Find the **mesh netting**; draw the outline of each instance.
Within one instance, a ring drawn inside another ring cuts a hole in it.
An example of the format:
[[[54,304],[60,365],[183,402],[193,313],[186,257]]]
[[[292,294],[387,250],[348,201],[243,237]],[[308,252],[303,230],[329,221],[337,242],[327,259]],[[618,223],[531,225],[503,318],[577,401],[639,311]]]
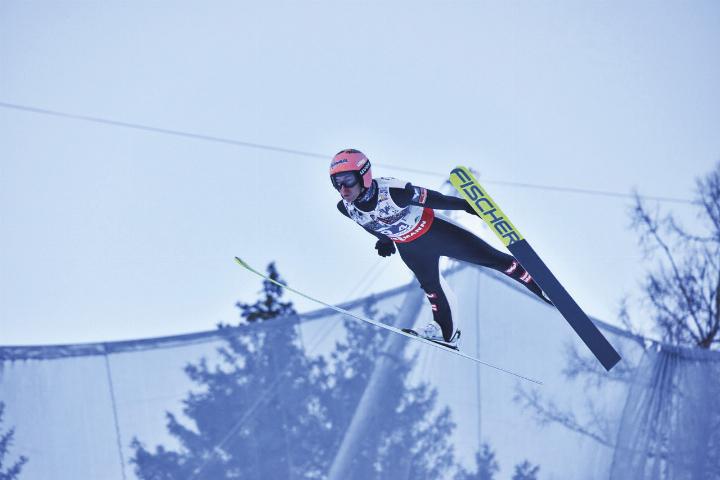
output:
[[[457,319],[462,332],[462,350],[485,361],[542,381],[541,387],[500,371],[343,317],[330,310],[179,337],[86,345],[0,348],[0,400],[5,406],[0,433],[14,428],[14,440],[5,462],[22,455],[29,458],[19,478],[26,480],[67,479],[305,479],[316,478],[397,479],[478,478],[477,470],[495,471],[495,478],[512,478],[515,467],[525,461],[540,467],[538,478],[718,479],[720,371],[718,355],[663,348],[605,324],[598,325],[624,358],[609,375],[603,371],[559,314],[498,274],[467,266],[446,275],[459,301]],[[431,312],[417,284],[348,303],[342,307],[402,327],[431,322]]]

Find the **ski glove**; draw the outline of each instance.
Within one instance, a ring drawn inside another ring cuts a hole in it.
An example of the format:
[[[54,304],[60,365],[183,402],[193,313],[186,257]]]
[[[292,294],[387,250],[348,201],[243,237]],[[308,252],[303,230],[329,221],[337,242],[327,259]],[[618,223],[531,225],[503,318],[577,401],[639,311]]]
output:
[[[389,256],[396,252],[396,248],[394,242],[390,241],[378,240],[376,243],[375,248],[380,256],[385,257]]]

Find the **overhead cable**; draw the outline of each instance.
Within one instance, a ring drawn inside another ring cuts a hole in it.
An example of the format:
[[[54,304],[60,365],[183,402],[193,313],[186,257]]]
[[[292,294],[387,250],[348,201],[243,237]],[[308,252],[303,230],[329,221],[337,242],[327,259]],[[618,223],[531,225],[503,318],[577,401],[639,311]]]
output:
[[[314,158],[328,159],[330,155],[244,141],[171,129],[155,127],[141,124],[120,121],[99,117],[74,114],[10,103],[0,101],[0,108],[13,109],[33,113],[120,127],[188,138],[205,141],[232,145],[242,147],[259,149]],[[620,198],[635,198],[635,194],[599,190],[545,185],[487,179],[483,179],[484,183],[502,185],[514,187],[590,195]],[[440,172],[408,168],[390,164],[376,163],[377,166],[395,170],[446,178],[448,174]],[[638,195],[640,199],[687,204],[694,204],[691,200],[679,198],[660,196]]]

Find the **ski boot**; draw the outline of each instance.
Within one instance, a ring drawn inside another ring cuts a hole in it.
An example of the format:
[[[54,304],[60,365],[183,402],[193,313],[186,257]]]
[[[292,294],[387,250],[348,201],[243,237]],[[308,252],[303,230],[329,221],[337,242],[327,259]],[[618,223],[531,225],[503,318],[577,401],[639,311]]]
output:
[[[449,341],[446,341],[443,336],[441,330],[437,324],[433,322],[418,331],[411,329],[401,329],[406,333],[420,337],[454,350],[459,350],[458,344],[461,334],[460,330],[456,329]]]

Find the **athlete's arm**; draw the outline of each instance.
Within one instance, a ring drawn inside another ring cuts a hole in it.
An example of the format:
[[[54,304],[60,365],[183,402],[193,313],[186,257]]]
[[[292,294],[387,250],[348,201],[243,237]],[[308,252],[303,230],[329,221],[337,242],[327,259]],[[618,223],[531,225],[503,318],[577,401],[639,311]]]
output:
[[[442,193],[407,183],[405,188],[390,188],[390,194],[393,200],[398,206],[403,207],[413,205],[442,210],[463,210],[474,214],[472,207],[464,199],[452,196],[447,196]]]

